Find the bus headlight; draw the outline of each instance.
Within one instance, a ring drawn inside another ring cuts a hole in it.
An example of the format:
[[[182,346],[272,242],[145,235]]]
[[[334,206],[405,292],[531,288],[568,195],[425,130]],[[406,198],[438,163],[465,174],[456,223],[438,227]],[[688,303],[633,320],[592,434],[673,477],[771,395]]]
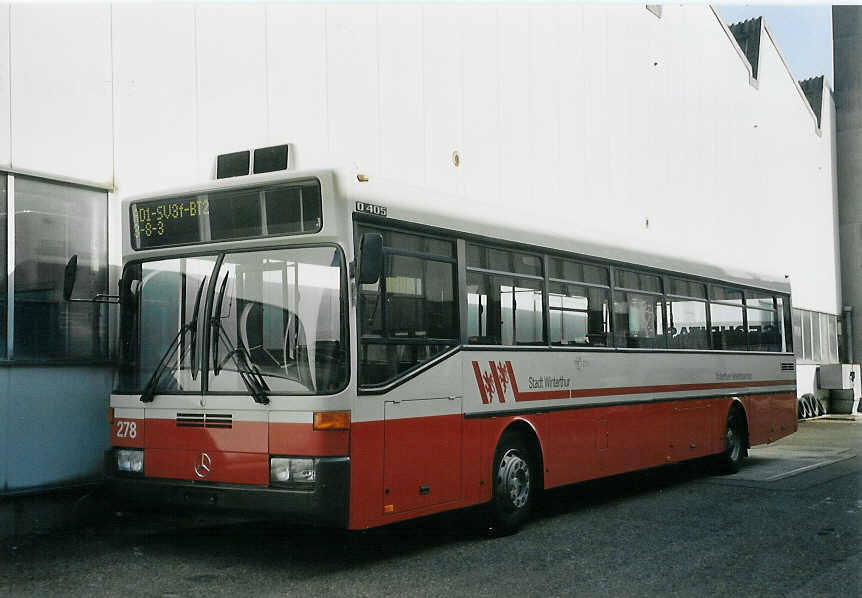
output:
[[[312,485],[316,480],[317,475],[317,460],[312,458],[303,458],[271,457],[270,462],[270,483],[279,484],[294,485],[299,487]]]
[[[144,469],[144,454],[143,450],[125,449],[116,449],[115,454],[117,472],[142,473]]]

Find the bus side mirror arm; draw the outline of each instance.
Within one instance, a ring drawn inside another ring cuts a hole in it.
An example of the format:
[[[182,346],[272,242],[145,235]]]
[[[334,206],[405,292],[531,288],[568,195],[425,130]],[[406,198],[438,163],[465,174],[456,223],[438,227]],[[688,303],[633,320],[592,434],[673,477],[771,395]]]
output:
[[[358,282],[361,284],[373,284],[378,282],[382,273],[383,267],[383,237],[378,233],[364,233],[361,238],[358,265]]]
[[[97,294],[92,299],[74,299],[71,297],[76,279],[77,271],[77,261],[78,257],[75,253],[66,264],[64,272],[64,276],[63,299],[67,302],[94,303],[103,303],[116,304],[120,303],[120,295]]]

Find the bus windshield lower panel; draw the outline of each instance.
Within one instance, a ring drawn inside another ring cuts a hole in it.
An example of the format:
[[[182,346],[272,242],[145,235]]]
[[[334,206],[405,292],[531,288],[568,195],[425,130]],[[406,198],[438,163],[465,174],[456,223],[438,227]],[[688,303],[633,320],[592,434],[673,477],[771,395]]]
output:
[[[142,393],[167,352],[169,358],[163,365],[154,394],[177,392],[213,392],[248,393],[248,385],[242,381],[250,372],[268,394],[329,394],[342,389],[347,382],[346,322],[343,287],[344,267],[341,253],[336,247],[306,247],[298,248],[229,253],[219,262],[218,256],[194,256],[128,264],[124,279],[129,281],[129,295],[121,307],[121,361],[115,391],[123,393]],[[197,299],[210,293],[210,301]]]

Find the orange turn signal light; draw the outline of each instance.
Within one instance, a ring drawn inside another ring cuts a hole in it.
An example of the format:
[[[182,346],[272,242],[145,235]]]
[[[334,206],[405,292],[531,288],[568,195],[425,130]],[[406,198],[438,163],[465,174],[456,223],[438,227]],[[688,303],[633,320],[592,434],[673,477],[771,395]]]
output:
[[[114,422],[114,408],[110,406],[107,410],[107,422],[113,424]]]
[[[313,419],[313,428],[315,431],[328,430],[349,430],[350,426],[350,411],[330,411],[328,412],[314,412]]]

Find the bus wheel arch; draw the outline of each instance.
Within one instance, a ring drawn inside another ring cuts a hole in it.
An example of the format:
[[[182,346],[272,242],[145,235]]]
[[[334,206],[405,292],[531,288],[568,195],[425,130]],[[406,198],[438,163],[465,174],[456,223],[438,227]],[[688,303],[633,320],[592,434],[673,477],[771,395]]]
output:
[[[491,479],[492,497],[488,506],[491,526],[498,535],[507,535],[515,532],[527,521],[544,484],[542,451],[538,435],[532,425],[524,420],[515,420],[504,429],[498,438],[492,464]]]

